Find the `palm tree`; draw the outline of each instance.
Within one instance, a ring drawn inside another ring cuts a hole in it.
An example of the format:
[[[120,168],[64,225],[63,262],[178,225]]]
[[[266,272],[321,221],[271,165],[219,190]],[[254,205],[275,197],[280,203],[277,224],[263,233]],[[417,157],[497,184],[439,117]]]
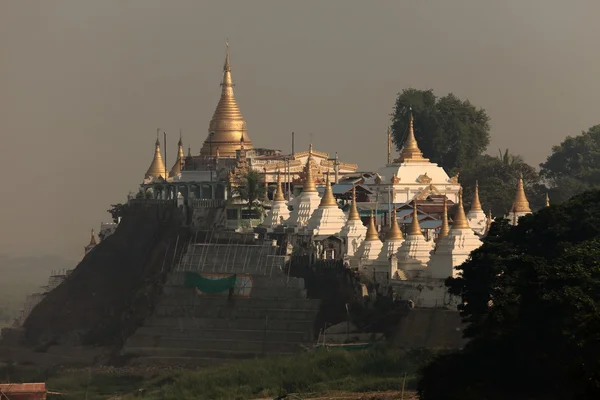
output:
[[[508,149],[505,149],[504,154],[500,148],[499,150],[499,154],[498,159],[504,164],[510,166],[515,164],[519,164],[524,163],[524,159],[519,155],[517,155],[510,153]]]
[[[245,174],[240,177],[240,184],[232,190],[234,191],[239,197],[247,201],[249,213],[251,215],[253,203],[263,196],[265,191],[264,186],[263,179],[260,173],[254,170],[248,170]]]

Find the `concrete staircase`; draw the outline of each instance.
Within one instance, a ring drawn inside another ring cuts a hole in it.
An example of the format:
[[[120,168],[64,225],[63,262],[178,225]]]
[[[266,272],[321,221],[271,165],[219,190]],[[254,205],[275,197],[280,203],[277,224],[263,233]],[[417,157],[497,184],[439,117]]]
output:
[[[250,268],[247,260],[231,263],[216,270],[212,266],[215,257],[220,258],[224,251],[220,246],[210,247],[203,246],[202,252],[211,252],[207,258],[211,261],[211,268],[197,267],[194,271],[200,273],[206,268],[211,273],[230,273],[249,274],[252,278],[252,288],[249,297],[236,297],[228,298],[227,294],[208,296],[198,295],[194,288],[184,286],[184,271],[172,272],[164,289],[163,295],[154,312],[136,332],[127,341],[124,347],[125,354],[134,357],[133,364],[140,364],[190,366],[206,366],[232,360],[253,358],[275,354],[293,354],[312,346],[316,340],[313,327],[320,307],[320,300],[307,299],[303,279],[289,278],[277,266],[268,268],[252,263]]]

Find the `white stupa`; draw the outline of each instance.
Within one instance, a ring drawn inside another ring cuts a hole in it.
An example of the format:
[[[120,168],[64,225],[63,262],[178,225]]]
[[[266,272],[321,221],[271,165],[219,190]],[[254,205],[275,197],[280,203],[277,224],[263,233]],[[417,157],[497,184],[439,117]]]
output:
[[[398,252],[398,250],[404,241],[404,237],[398,225],[395,208],[392,212],[392,220],[390,228],[386,234],[382,249],[379,255],[378,260],[388,262],[390,257]]]
[[[433,241],[426,241],[419,224],[416,204],[416,200],[413,204],[413,214],[412,221],[404,241],[398,250],[397,254],[398,264],[398,269],[404,270],[410,275],[417,275],[418,272],[425,269],[431,255],[433,248]]]
[[[356,206],[356,189],[353,185],[352,196],[352,203],[349,211],[347,220],[344,226],[340,231],[340,235],[344,240],[346,244],[346,254],[349,256],[354,256],[366,236],[367,228],[362,222]]]
[[[360,266],[366,266],[372,264],[378,257],[381,251],[383,244],[379,238],[375,225],[373,213],[372,212],[367,230],[365,240],[362,242],[354,256]]]
[[[272,229],[283,224],[283,222],[289,218],[290,214],[287,203],[284,196],[282,188],[280,172],[278,170],[277,177],[277,187],[276,191],[271,208],[268,212],[262,224],[262,225],[268,229]]]
[[[456,276],[457,272],[454,267],[459,266],[467,260],[471,252],[481,246],[482,242],[470,227],[466,216],[464,210],[461,191],[459,195],[459,200],[452,227],[448,233],[442,234],[443,228],[441,232],[434,252],[429,261],[427,270],[432,278],[444,279],[450,276]],[[446,201],[444,205],[443,223],[447,228],[447,218]]]
[[[470,209],[466,216],[468,220],[469,225],[473,230],[477,234],[481,235],[485,234],[487,226],[487,218],[482,208],[479,197],[478,183],[476,182],[474,194]]]
[[[326,236],[339,234],[346,222],[346,217],[344,213],[338,205],[334,197],[329,179],[329,173],[327,173],[326,186],[325,191],[318,207],[312,214],[307,224],[307,229],[312,232],[314,236]]]
[[[305,166],[304,177],[303,190],[294,200],[293,204],[294,208],[290,214],[287,225],[300,228],[306,226],[313,213],[319,206],[321,199],[318,194],[315,183],[312,171],[313,166],[312,151],[312,143],[309,148],[309,155]]]

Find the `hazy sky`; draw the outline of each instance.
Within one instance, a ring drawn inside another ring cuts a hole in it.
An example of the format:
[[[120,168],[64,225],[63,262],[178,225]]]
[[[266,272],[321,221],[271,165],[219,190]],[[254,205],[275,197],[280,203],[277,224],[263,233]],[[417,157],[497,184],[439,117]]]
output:
[[[0,164],[5,180],[0,218],[0,254],[59,254],[75,260],[81,257],[91,228],[110,218],[105,211],[111,203],[122,202],[130,189],[135,192],[152,158],[156,127],[165,130],[171,137],[168,164],[172,165],[179,128],[183,129],[185,146],[198,153],[218,99],[225,40],[229,37],[236,95],[254,145],[290,151],[290,132],[295,131],[297,148],[307,147],[311,132],[317,150],[338,152],[342,161],[358,163],[361,169],[376,169],[386,161],[386,129],[396,94],[404,88],[433,89],[438,96],[452,92],[486,109],[492,121],[491,153],[502,147],[521,154],[535,166],[568,134],[574,135],[600,121],[600,1],[518,0],[490,1],[472,0],[386,1],[342,0],[264,1],[160,0],[0,0]]]

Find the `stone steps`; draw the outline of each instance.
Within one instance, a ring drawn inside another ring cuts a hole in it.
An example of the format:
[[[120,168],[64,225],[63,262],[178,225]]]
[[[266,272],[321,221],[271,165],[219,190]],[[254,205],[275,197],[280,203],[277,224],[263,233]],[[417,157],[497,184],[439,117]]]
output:
[[[149,338],[166,337],[176,339],[185,339],[189,338],[202,339],[235,340],[248,340],[252,341],[259,340],[272,340],[284,342],[311,342],[313,338],[310,332],[296,331],[258,330],[236,329],[192,329],[182,330],[174,328],[164,328],[142,327],[137,330],[135,337],[131,338],[134,342],[139,338]]]
[[[239,345],[233,349],[227,349],[227,341],[223,341],[222,343],[216,344],[219,348],[198,348],[170,347],[155,347],[151,346],[145,347],[124,347],[127,354],[139,357],[186,357],[198,359],[210,358],[240,360],[241,359],[250,359],[265,355],[290,355],[304,349],[299,343],[295,345],[263,342],[245,342],[243,346]]]
[[[162,317],[150,316],[144,324],[144,327],[151,328],[161,328],[166,327],[180,329],[236,329],[259,330],[263,329],[287,331],[312,331],[314,324],[314,320],[289,320],[282,319],[278,320],[270,319],[267,320],[246,318],[228,319],[198,318],[172,317]]]
[[[230,307],[203,307],[195,305],[164,305],[160,304],[155,309],[154,316],[159,317],[205,318],[224,319],[235,319],[239,318],[263,320],[263,321],[276,320],[284,320],[301,321],[314,320],[318,312],[315,310],[289,309],[271,308],[267,309],[263,308],[258,308],[234,306]]]
[[[280,299],[276,300],[263,298],[234,298],[230,301],[225,297],[200,297],[194,293],[190,293],[188,288],[186,291],[179,291],[166,294],[161,300],[159,304],[165,306],[189,304],[195,304],[202,307],[207,307],[228,306],[232,303],[234,307],[251,308],[272,308],[276,305],[279,308],[314,310],[320,310],[320,300],[298,299]]]

